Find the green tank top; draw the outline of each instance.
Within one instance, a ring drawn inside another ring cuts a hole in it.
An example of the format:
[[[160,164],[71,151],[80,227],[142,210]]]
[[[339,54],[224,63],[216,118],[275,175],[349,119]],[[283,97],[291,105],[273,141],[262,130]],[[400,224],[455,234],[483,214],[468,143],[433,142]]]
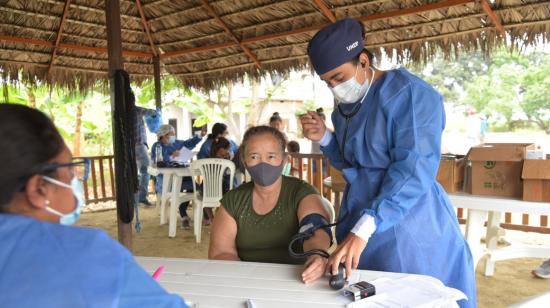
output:
[[[252,207],[252,195],[254,183],[248,182],[225,194],[221,201],[222,205],[235,220],[237,224],[236,246],[240,259],[244,261],[295,264],[301,264],[305,260],[293,259],[288,255],[288,245],[292,237],[298,232],[299,226],[297,211],[300,201],[306,196],[318,193],[314,187],[297,178],[283,176],[281,191],[275,207],[268,213],[264,215],[257,214]]]

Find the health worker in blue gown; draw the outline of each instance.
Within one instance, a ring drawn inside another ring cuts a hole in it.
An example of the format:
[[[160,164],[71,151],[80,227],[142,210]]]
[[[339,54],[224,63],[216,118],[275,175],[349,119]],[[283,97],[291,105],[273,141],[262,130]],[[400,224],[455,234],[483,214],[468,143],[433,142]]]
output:
[[[87,161],[74,159],[54,125],[43,113],[22,105],[0,104],[0,160],[2,167],[0,180],[0,307],[32,308],[37,307],[75,308],[82,307],[187,307],[181,297],[168,293],[146,272],[138,265],[128,250],[113,240],[104,232],[96,229],[70,226],[78,220],[84,200],[82,182],[87,174]]]
[[[474,267],[470,250],[460,231],[454,210],[445,192],[435,179],[440,159],[441,136],[445,125],[445,116],[442,96],[428,84],[404,69],[381,71],[372,66],[373,56],[364,46],[363,24],[353,19],[343,19],[322,29],[313,37],[308,46],[308,54],[314,69],[331,90],[337,102],[332,118],[335,132],[329,131],[317,113],[309,112],[301,117],[304,135],[311,140],[320,142],[322,150],[335,168],[341,170],[347,183],[339,216],[342,221],[336,228],[337,248],[328,261],[327,270],[336,273],[339,263],[344,263],[348,276],[354,268],[429,275],[438,278],[446,285],[461,290],[469,299],[459,301],[460,307],[476,307],[476,293]]]

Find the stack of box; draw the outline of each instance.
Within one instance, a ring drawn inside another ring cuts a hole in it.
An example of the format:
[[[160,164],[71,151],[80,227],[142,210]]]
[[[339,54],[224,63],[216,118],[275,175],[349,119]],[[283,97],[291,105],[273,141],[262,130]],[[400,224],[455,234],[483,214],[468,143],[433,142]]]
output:
[[[457,192],[461,190],[464,178],[464,155],[459,155],[445,154],[441,156],[440,164],[438,170],[436,179],[445,190],[446,192],[451,193]]]
[[[477,195],[496,196],[520,199],[527,201],[535,201],[550,202],[550,155],[544,157],[542,149],[536,149],[533,143],[486,143],[471,148],[466,157],[455,155],[442,155],[437,175],[438,182],[442,185],[446,192],[451,193],[461,191],[463,186],[465,192]]]
[[[530,201],[539,201],[550,202],[550,157],[545,157],[548,159],[526,159],[523,164],[522,178],[523,180],[523,200]]]
[[[478,146],[472,147],[468,155],[468,159],[471,164],[471,193],[478,195],[498,196],[516,198],[520,199],[523,195],[523,184],[521,179],[523,164],[525,158],[528,150],[534,150],[535,146],[531,143],[487,143]]]

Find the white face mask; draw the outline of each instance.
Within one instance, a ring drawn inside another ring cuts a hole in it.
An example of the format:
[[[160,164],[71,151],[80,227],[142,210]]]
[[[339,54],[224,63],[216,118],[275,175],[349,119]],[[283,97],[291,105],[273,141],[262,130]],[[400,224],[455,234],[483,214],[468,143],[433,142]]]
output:
[[[44,179],[53,184],[72,190],[74,196],[76,201],[76,205],[75,209],[70,212],[65,214],[58,211],[50,207],[46,206],[45,210],[60,217],[59,224],[68,225],[72,225],[79,219],[82,207],[85,203],[82,183],[75,177],[71,180],[71,185],[64,183],[50,177],[44,176]]]
[[[354,76],[348,80],[337,85],[331,89],[334,96],[339,103],[350,104],[362,101],[367,94],[369,90],[373,80],[374,76],[374,71],[371,67],[372,75],[370,82],[366,80],[366,70],[365,73],[365,81],[363,84],[359,84],[355,76],[360,65],[358,65]]]

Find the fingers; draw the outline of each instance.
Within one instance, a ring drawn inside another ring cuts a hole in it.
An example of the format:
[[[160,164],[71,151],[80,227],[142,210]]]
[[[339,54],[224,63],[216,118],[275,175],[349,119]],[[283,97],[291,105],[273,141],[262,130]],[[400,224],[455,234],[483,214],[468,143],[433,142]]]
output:
[[[351,276],[353,270],[352,265],[352,264],[354,257],[352,256],[350,257],[348,257],[344,263],[345,265],[345,277],[346,279]]]
[[[357,252],[359,253],[356,252],[356,254],[353,259],[352,265],[352,269],[354,270],[358,268],[360,258],[361,254],[362,251]]]
[[[345,260],[345,255],[342,249],[343,246],[339,246],[331,256],[328,261],[327,268],[330,274],[335,276],[338,272],[338,267],[340,263],[344,260]]]
[[[302,122],[302,125],[309,124],[318,124],[323,121],[317,113],[312,111],[308,111],[308,112],[300,117],[300,121]]]
[[[326,261],[324,258],[320,257],[313,257],[306,262],[305,270],[302,274],[302,278],[303,282],[307,284],[313,282],[324,275],[325,271],[325,265]]]

